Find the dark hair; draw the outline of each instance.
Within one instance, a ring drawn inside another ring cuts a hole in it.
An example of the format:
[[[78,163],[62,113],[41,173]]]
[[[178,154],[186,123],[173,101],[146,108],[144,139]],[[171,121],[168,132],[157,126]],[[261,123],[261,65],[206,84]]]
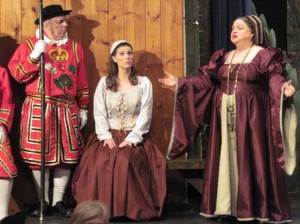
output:
[[[249,28],[251,31],[251,33],[254,33],[254,29],[255,31],[253,24],[253,22],[252,24],[246,16],[242,16],[244,17],[239,17],[236,19],[242,20],[244,23],[245,21],[245,23]]]
[[[117,51],[119,47],[124,46],[128,46],[132,49],[133,49],[131,45],[129,43],[125,42],[123,42],[116,47],[110,56],[109,61],[107,67],[107,72],[108,74],[106,80],[107,89],[112,90],[110,91],[116,92],[118,89],[117,77],[118,75],[118,68],[117,64],[113,61],[112,57],[115,56]],[[136,85],[138,84],[137,71],[134,65],[131,68],[131,72],[129,76],[129,81],[131,84],[132,85]]]
[[[253,35],[252,39],[253,43],[263,47],[267,47],[270,45],[269,42],[268,37],[265,31],[262,21],[257,16],[253,15],[249,15],[249,16],[238,17],[237,19],[239,19],[243,21],[249,28],[254,35]]]

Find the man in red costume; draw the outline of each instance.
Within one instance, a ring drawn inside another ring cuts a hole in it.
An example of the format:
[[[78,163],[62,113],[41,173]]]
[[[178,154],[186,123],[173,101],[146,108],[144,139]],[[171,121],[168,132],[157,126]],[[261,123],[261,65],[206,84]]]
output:
[[[13,119],[14,109],[14,105],[12,101],[12,97],[11,88],[7,72],[4,68],[0,67],[0,221],[8,215],[8,209],[13,183],[13,178],[17,176],[17,169],[11,151],[10,142],[8,138],[8,134],[11,129]]]
[[[80,150],[83,146],[83,138],[80,130],[83,128],[87,121],[88,91],[87,77],[85,67],[82,47],[77,43],[68,37],[67,28],[67,15],[71,13],[71,10],[65,10],[59,5],[49,5],[44,8],[42,13],[44,30],[44,40],[39,39],[39,30],[36,31],[36,36],[27,40],[19,46],[9,63],[9,68],[12,75],[17,81],[26,84],[25,92],[27,96],[23,104],[20,128],[20,146],[21,154],[25,162],[32,170],[38,191],[41,185],[40,175],[41,155],[41,144],[42,132],[45,132],[45,202],[45,215],[55,214],[64,217],[70,217],[70,213],[63,204],[63,198],[71,173],[71,167],[79,161]],[[42,131],[41,124],[41,116],[42,112],[41,101],[41,77],[39,73],[40,65],[40,56],[44,52],[45,70],[45,98],[46,103],[45,124],[46,128]],[[49,198],[48,194],[49,186],[49,169],[53,170],[54,185],[52,201],[52,209],[49,205]],[[33,212],[33,216],[39,216],[40,208]],[[39,24],[38,18],[34,23]]]

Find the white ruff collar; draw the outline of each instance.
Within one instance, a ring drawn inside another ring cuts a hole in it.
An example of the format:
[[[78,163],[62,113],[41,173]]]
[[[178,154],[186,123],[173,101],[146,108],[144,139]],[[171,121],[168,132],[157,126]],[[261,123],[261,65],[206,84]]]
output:
[[[66,32],[64,37],[62,39],[58,40],[53,40],[49,39],[45,34],[44,36],[44,40],[46,44],[52,45],[61,46],[67,43],[68,39],[68,33]],[[36,38],[39,38],[39,29],[37,29],[36,32]]]

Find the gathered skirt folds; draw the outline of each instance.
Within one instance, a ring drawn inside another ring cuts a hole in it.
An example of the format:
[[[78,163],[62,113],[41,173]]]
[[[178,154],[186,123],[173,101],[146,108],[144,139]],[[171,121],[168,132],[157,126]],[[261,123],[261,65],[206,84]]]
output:
[[[150,136],[146,134],[142,143],[136,146],[120,148],[118,147],[111,149],[107,146],[103,147],[103,140],[101,143],[94,132],[90,135],[83,155],[79,165],[75,172],[72,183],[73,194],[78,203],[84,201],[95,200],[99,200],[105,203],[109,210],[111,218],[120,217],[125,217],[139,221],[149,220],[160,217],[162,210],[166,193],[166,161]],[[123,141],[129,132],[115,130],[111,130],[114,139],[117,146]]]

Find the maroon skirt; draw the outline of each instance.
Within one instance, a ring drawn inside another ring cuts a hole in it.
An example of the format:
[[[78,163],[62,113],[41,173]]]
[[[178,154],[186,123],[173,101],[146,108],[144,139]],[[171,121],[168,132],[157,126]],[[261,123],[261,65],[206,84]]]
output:
[[[74,175],[72,185],[73,192],[75,199],[79,202],[93,200],[99,200],[105,203],[109,209],[111,218],[118,217],[127,217],[136,221],[149,220],[160,217],[162,210],[166,193],[166,161],[150,136],[146,134],[142,143],[136,146],[110,149],[97,139],[94,131],[89,138],[86,147],[79,165]],[[118,146],[123,141],[129,132],[115,130],[111,130],[114,140]]]

